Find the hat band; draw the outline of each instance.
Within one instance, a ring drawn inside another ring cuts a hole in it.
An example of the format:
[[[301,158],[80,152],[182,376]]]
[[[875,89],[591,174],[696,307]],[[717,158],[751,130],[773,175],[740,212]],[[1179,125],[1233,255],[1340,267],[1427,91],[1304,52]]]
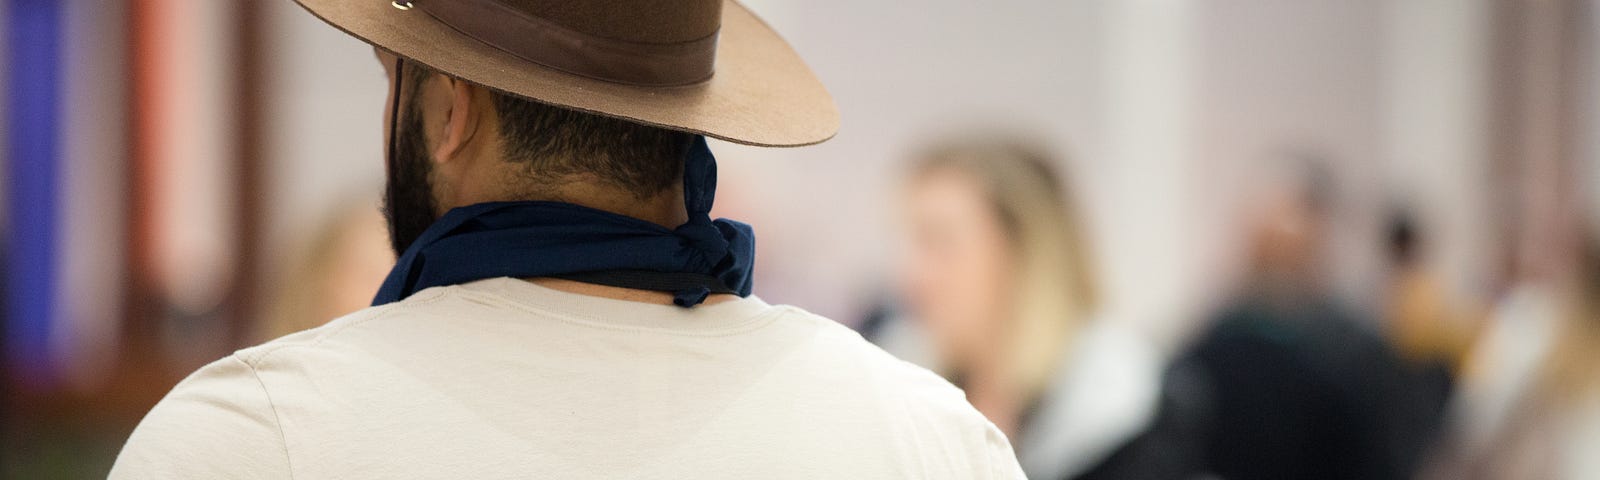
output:
[[[710,79],[714,70],[717,33],[686,42],[665,44],[632,42],[601,37],[573,30],[556,23],[504,5],[494,0],[431,0],[414,2],[414,6],[446,25],[485,44],[530,62],[569,73],[616,83],[643,86],[676,86],[698,83]]]

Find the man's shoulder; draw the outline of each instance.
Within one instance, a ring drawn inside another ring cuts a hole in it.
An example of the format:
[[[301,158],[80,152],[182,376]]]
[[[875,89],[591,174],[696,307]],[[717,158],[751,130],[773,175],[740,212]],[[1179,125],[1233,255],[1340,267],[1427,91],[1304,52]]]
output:
[[[145,416],[126,443],[109,477],[118,479],[171,478],[286,478],[288,473],[287,450],[272,403],[251,366],[235,356],[228,356],[199,369],[179,383]]]
[[[923,367],[901,360],[866,340],[852,328],[793,306],[779,306],[780,313],[773,325],[787,325],[807,332],[782,331],[804,345],[809,354],[797,356],[805,363],[795,371],[781,372],[786,376],[820,382],[803,386],[814,396],[856,396],[873,398],[878,407],[862,410],[871,417],[859,419],[895,432],[923,457],[929,478],[1016,478],[1023,478],[1009,441],[1001,431],[967,401],[964,392],[939,375]]]
[[[797,307],[786,307],[795,316],[817,324],[819,332],[816,341],[823,342],[844,360],[853,363],[853,371],[872,376],[872,382],[886,392],[918,402],[947,406],[962,414],[970,414],[976,418],[983,417],[966,402],[966,394],[938,374],[890,354],[846,326]]]
[[[430,315],[442,303],[448,303],[450,289],[446,287],[426,290],[402,301],[358,310],[328,321],[319,326],[286,335],[235,351],[231,356],[254,368],[261,368],[263,364],[280,357],[293,356],[303,357],[306,351],[319,349],[326,350],[339,348],[339,340],[349,337],[352,333],[370,329],[373,324],[403,322],[406,318]]]
[[[414,301],[364,309],[333,320],[321,326],[288,335],[235,352],[198,369],[179,382],[147,413],[123,447],[110,478],[288,478],[288,451],[270,383],[264,376],[273,370],[263,366],[278,357],[293,356],[295,365],[319,356],[305,353],[339,348],[323,348],[327,340],[368,322],[408,311],[432,300],[421,296]]]
[[[819,347],[818,353],[823,355],[821,368],[837,369],[836,375],[851,376],[881,397],[899,407],[899,411],[926,425],[939,425],[968,432],[989,430],[995,427],[966,400],[965,393],[941,376],[923,367],[900,359],[866,340],[854,330],[837,322],[795,307],[783,306],[789,316],[785,321],[803,321],[815,325],[817,332],[810,340]]]

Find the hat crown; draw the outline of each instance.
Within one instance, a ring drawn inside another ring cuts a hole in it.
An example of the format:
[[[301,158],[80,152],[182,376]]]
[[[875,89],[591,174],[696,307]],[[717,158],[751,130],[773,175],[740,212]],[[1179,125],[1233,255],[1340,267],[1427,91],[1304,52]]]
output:
[[[838,128],[838,111],[824,86],[780,35],[736,0],[294,0],[317,17],[362,40],[417,65],[515,97],[572,110],[751,145],[794,146],[814,144],[832,137]]]
[[[702,39],[716,33],[720,27],[722,0],[497,0],[504,6],[582,33],[615,40],[654,44],[680,43]],[[452,0],[429,0],[434,1],[456,1]]]

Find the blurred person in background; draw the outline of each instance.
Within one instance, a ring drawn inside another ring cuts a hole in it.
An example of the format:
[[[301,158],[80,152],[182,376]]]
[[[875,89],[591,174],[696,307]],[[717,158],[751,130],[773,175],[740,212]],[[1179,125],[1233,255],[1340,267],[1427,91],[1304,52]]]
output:
[[[1407,363],[1453,376],[1464,362],[1478,323],[1469,313],[1469,309],[1460,305],[1449,296],[1443,279],[1428,268],[1425,259],[1429,244],[1427,234],[1415,217],[1406,210],[1397,210],[1391,214],[1387,228],[1387,247],[1390,266],[1388,296],[1385,308],[1387,335],[1397,351]]]
[[[999,137],[977,138],[936,147],[916,157],[904,194],[910,243],[901,276],[909,316],[919,322],[931,345],[934,365],[965,391],[970,402],[1016,441],[1018,456],[1030,479],[1099,478],[1101,469],[1129,472],[1121,478],[1161,478],[1148,469],[1129,471],[1101,466],[1113,452],[1152,426],[1158,408],[1161,364],[1156,349],[1132,329],[1096,317],[1097,287],[1076,199],[1056,170],[1056,160],[1028,143]],[[1146,468],[1171,461],[1179,452],[1169,451]]]
[[[843,325],[793,307],[770,305],[751,295],[754,239],[749,225],[712,218],[717,169],[706,135],[755,146],[804,146],[828,140],[838,129],[838,113],[827,90],[782,38],[738,2],[717,0],[363,2],[299,0],[315,16],[371,44],[390,81],[388,179],[384,208],[397,261],[369,308],[218,360],[179,383],[141,422],[116,460],[112,478],[502,478],[533,475],[555,478],[891,478],[1014,479],[1023,477],[1007,439],[942,378],[889,356]]]
[[[1287,181],[1275,182],[1262,200],[1251,204],[1260,209],[1254,223],[1251,271],[1240,296],[1216,315],[1214,321],[1177,363],[1191,367],[1209,384],[1211,416],[1209,431],[1204,434],[1205,471],[1230,479],[1409,479],[1421,447],[1405,443],[1417,437],[1408,428],[1411,406],[1402,400],[1407,379],[1399,359],[1367,321],[1331,293],[1323,242],[1329,235],[1335,194],[1330,176],[1320,165],[1308,160]]]
[[[1397,434],[1413,436],[1399,439],[1399,445],[1413,450],[1403,454],[1409,458],[1426,458],[1440,436],[1448,403],[1480,321],[1471,308],[1452,298],[1447,291],[1444,279],[1430,269],[1426,260],[1430,244],[1426,230],[1411,212],[1404,208],[1393,211],[1388,219],[1386,244],[1390,269],[1384,309],[1384,334],[1401,359],[1409,386],[1395,392],[1399,397],[1389,399],[1390,408],[1396,410],[1410,409],[1409,413],[1397,414]]]
[[[257,327],[256,342],[262,342],[319,326],[329,320],[366,308],[396,259],[389,245],[382,212],[367,201],[354,201],[348,203],[329,220],[320,225],[311,240],[292,261],[283,278],[273,284],[276,289],[271,295],[270,309]]]
[[[1451,437],[1437,464],[1425,478],[1456,479],[1587,479],[1600,471],[1600,355],[1600,242],[1591,234],[1573,262],[1549,262],[1562,248],[1545,244],[1538,255],[1547,260],[1542,270],[1526,271],[1489,318],[1485,330],[1471,350],[1460,386],[1451,406]]]

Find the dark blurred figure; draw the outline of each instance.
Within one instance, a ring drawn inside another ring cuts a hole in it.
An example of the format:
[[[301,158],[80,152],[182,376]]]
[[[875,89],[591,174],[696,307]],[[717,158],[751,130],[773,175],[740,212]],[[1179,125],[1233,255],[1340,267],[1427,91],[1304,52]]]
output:
[[[907,261],[900,275],[910,316],[918,322],[898,321],[893,314],[878,314],[864,325],[878,342],[900,355],[907,351],[895,340],[914,327],[926,336],[917,342],[929,346],[932,365],[965,390],[969,401],[1011,437],[1026,474],[1036,480],[1092,478],[1111,470],[1128,478],[1165,478],[1182,457],[1178,449],[1161,449],[1160,455],[1142,463],[1107,466],[1109,455],[1151,426],[1160,407],[1161,355],[1138,331],[1096,315],[1096,284],[1076,199],[1055,167],[1055,160],[1030,144],[1001,137],[949,141],[918,156],[906,188],[906,212],[910,230]]]
[[[1427,266],[1428,235],[1408,209],[1400,208],[1391,213],[1387,227],[1387,242],[1390,271],[1384,315],[1385,336],[1400,358],[1404,384],[1392,391],[1386,402],[1394,420],[1392,428],[1399,455],[1408,471],[1416,471],[1435,446],[1442,433],[1446,409],[1480,320],[1451,298],[1442,279]]]
[[[1424,257],[1428,244],[1421,226],[1408,210],[1401,209],[1392,212],[1387,229],[1387,242],[1390,270],[1385,309],[1387,336],[1403,359],[1409,364],[1451,375],[1460,367],[1471,344],[1478,321],[1467,314],[1452,301],[1441,278],[1427,267]]]
[[[1234,480],[1269,479],[1397,479],[1410,477],[1420,449],[1405,388],[1408,381],[1405,367],[1379,335],[1366,329],[1355,310],[1341,303],[1328,290],[1323,250],[1332,211],[1332,187],[1325,172],[1308,163],[1304,176],[1271,195],[1254,233],[1253,268],[1240,298],[1217,314],[1211,327],[1178,363],[1190,380],[1209,383],[1211,418],[1209,431],[1204,435],[1204,471]]]

